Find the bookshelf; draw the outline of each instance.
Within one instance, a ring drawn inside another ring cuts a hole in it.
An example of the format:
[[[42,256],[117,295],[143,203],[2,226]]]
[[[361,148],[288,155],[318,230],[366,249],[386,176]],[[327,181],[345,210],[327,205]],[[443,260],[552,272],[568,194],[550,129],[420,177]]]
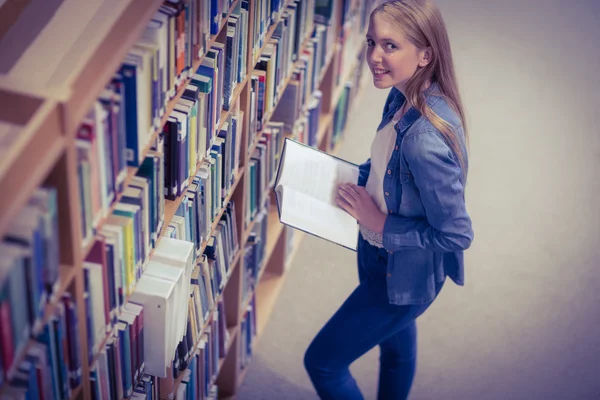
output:
[[[18,398],[26,392],[34,399],[39,390],[64,399],[121,398],[142,398],[142,391],[169,400],[185,389],[201,398],[233,398],[251,363],[252,351],[264,331],[303,235],[280,224],[270,180],[283,139],[288,136],[334,153],[344,134],[337,121],[344,121],[362,83],[361,74],[364,40],[349,40],[352,26],[365,26],[364,19],[374,0],[334,2],[330,24],[316,34],[315,0],[219,0],[208,5],[202,0],[172,1],[169,9],[163,0],[92,1],[84,11],[76,0],[48,3],[9,0],[0,4],[0,50],[21,33],[36,14],[32,28],[37,32],[56,32],[70,17],[86,19],[65,29],[72,42],[54,54],[44,51],[56,38],[39,34],[16,50],[0,72],[0,233],[7,244],[0,252],[0,290],[0,396]],[[173,356],[187,366],[174,373],[174,364],[168,365],[166,378],[149,375],[149,361],[137,336],[148,329],[155,315],[144,304],[144,320],[127,306],[151,263],[167,262],[159,257],[173,240],[193,243],[193,269],[202,278],[191,287],[187,330],[175,348],[187,347],[187,353]],[[137,70],[138,91],[147,89],[146,96],[134,91],[138,106],[129,108],[126,84],[109,95],[109,107],[103,108],[106,92],[124,82],[131,53],[150,59]],[[119,125],[119,119],[146,122],[148,130],[137,129],[137,163],[123,163],[112,151],[130,149],[130,125]],[[18,282],[16,269],[21,269],[25,294],[10,289],[9,282]],[[170,191],[165,177],[183,179],[188,186]],[[25,224],[32,237],[16,244],[15,238]],[[150,176],[145,175],[143,160],[156,160]],[[172,148],[181,144],[181,126],[187,127],[186,147]],[[149,30],[160,12],[167,23]],[[140,188],[140,203],[132,203],[131,189]],[[156,42],[142,42],[147,32],[157,33]],[[171,141],[168,126],[179,127],[177,139]],[[87,138],[81,130],[91,125],[95,136]],[[213,86],[201,86],[211,70]],[[51,69],[28,81],[43,66]],[[32,198],[53,199],[46,203],[32,203]],[[199,88],[190,101],[190,87]],[[223,55],[222,65],[211,61]],[[162,71],[163,56],[169,72]],[[220,17],[213,24],[212,12]],[[130,313],[133,322],[123,322]]]

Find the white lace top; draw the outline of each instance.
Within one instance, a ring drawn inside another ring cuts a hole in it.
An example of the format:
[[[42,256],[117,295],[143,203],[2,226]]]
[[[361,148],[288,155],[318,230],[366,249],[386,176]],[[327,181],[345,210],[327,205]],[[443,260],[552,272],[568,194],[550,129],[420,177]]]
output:
[[[395,145],[397,135],[394,126],[399,120],[400,110],[391,121],[380,130],[376,134],[371,146],[371,165],[368,180],[365,188],[383,213],[387,214],[388,210],[385,201],[383,186],[383,182],[386,172],[388,163]],[[381,234],[372,231],[361,225],[360,226],[360,231],[362,235],[371,245],[382,248],[383,246],[383,239]]]

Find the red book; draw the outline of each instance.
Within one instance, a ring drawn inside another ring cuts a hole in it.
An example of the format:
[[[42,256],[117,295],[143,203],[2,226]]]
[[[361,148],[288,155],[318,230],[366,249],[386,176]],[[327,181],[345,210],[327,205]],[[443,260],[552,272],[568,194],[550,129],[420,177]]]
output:
[[[0,354],[2,358],[2,363],[5,373],[10,370],[14,360],[14,343],[12,335],[13,325],[12,327],[11,310],[9,300],[7,296],[5,296],[6,292],[0,292]]]

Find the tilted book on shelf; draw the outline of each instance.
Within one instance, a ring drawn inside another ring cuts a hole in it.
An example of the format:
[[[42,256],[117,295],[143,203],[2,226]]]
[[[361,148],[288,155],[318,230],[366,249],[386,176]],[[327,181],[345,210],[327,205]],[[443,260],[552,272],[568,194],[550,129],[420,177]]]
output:
[[[357,250],[358,225],[357,220],[336,204],[336,194],[338,186],[343,183],[357,183],[359,174],[359,169],[357,165],[286,137],[281,157],[274,189],[276,197],[280,222],[284,224],[350,249]]]

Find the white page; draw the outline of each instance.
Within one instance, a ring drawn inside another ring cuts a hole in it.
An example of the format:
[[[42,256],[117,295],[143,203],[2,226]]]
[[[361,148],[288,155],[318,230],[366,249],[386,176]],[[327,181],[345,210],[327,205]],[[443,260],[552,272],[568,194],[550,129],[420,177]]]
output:
[[[359,172],[358,166],[292,140],[286,139],[283,155],[275,191],[278,195],[280,207],[280,221],[285,224],[341,245],[351,249],[356,249],[358,230],[358,224],[353,217],[337,205],[336,200],[337,187],[342,183],[357,183]]]
[[[356,220],[349,214],[341,208],[313,198],[288,187],[280,187],[278,190],[282,204],[280,221],[283,223],[351,249],[356,249],[358,233],[358,225]]]
[[[359,167],[312,148],[286,138],[282,169],[278,181],[278,185],[289,187],[313,198],[327,203],[338,208],[335,200],[337,189],[340,183],[357,183],[359,174]]]

